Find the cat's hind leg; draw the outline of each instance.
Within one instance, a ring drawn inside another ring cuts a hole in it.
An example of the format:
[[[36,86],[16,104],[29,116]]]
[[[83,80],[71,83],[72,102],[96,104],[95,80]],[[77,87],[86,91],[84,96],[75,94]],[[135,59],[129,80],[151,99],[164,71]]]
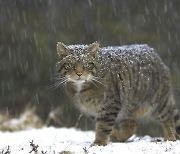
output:
[[[137,128],[137,124],[136,120],[131,119],[127,119],[125,120],[121,120],[119,128],[115,128],[117,127],[113,128],[113,130],[111,132],[110,137],[110,141],[115,142],[124,142],[128,139],[136,132]]]
[[[177,113],[177,109],[174,103],[174,100],[172,96],[166,96],[165,98],[164,96],[162,100],[161,98],[161,102],[157,105],[155,109],[152,113],[152,116],[158,121],[159,121],[163,129],[164,136],[164,140],[174,141],[176,140],[176,136],[175,123],[174,118]]]
[[[175,123],[170,121],[166,121],[162,123],[162,126],[164,135],[164,139],[165,141],[169,140],[170,141],[176,141],[175,133],[176,135],[175,131],[176,132],[174,124]]]

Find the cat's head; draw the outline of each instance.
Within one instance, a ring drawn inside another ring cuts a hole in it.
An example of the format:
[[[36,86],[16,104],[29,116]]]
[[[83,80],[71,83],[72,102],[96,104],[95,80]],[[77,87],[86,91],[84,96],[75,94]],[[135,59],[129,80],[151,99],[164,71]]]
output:
[[[58,70],[59,75],[64,79],[65,83],[70,82],[79,85],[83,84],[87,82],[92,82],[96,80],[96,76],[98,69],[97,58],[99,47],[99,43],[95,42],[89,45],[71,45],[67,46],[64,44],[60,42],[58,42],[57,45],[57,52],[59,57]]]

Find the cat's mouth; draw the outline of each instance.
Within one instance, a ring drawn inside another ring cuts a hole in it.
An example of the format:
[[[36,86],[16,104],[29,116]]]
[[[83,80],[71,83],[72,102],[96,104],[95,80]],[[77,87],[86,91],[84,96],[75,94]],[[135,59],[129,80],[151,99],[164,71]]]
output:
[[[87,79],[85,79],[78,77],[80,78],[72,79],[73,78],[68,79],[68,81],[76,83],[82,83],[87,82]]]
[[[68,82],[73,85],[75,86],[75,90],[78,92],[80,92],[83,88],[84,90],[84,86],[86,86],[86,88],[90,86],[92,86],[92,84],[90,84],[94,81],[92,81],[92,77],[90,74],[89,76],[85,77],[87,76],[83,76],[77,77],[78,76],[74,77],[70,77],[70,75],[67,81]]]
[[[79,77],[80,78],[78,78],[75,80],[81,81],[82,80],[86,80],[84,79],[83,79]]]
[[[85,76],[81,75],[83,76],[72,76],[74,77],[70,76],[68,77],[68,81],[74,82],[77,83],[75,82],[82,83],[89,81],[91,77],[89,76],[91,75]]]

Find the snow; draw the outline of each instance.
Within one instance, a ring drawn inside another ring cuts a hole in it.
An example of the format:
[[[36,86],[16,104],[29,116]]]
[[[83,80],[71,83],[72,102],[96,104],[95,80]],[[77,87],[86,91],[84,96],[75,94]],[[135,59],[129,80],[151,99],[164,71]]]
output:
[[[152,138],[148,136],[141,137],[132,136],[127,142],[123,143],[113,143],[109,142],[107,146],[99,146],[89,147],[93,142],[95,134],[93,131],[85,131],[85,132],[71,128],[65,128],[43,127],[45,128],[27,130],[16,132],[0,132],[0,154],[8,154],[8,152],[12,154],[30,154],[28,153],[37,154],[58,154],[62,153],[71,154],[73,153],[78,154],[97,154],[101,153],[106,154],[117,154],[121,153],[126,154],[135,154],[133,153],[142,154],[149,154],[147,153],[155,154],[159,154],[163,153],[170,154],[180,154],[180,141],[173,142],[169,141],[165,142],[166,141],[157,142],[155,138]],[[33,152],[33,146],[30,145],[30,141],[35,147],[38,145],[37,149],[36,147],[37,152]]]

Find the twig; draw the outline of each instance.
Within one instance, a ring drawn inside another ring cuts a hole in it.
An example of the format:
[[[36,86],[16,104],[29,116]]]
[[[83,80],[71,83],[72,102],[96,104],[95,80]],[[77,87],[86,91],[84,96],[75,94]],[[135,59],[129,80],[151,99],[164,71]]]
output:
[[[32,148],[32,150],[28,153],[32,153],[34,151],[36,154],[38,152],[38,148],[39,146],[34,144],[33,141],[33,139],[30,143],[30,145]]]
[[[10,154],[11,153],[10,148],[9,144],[5,152],[3,149],[1,152],[3,154]]]

